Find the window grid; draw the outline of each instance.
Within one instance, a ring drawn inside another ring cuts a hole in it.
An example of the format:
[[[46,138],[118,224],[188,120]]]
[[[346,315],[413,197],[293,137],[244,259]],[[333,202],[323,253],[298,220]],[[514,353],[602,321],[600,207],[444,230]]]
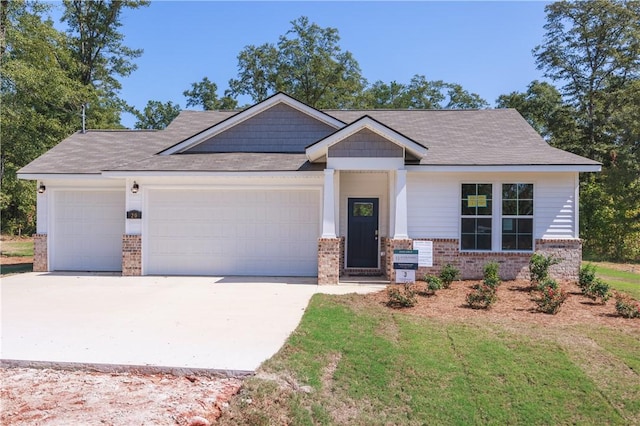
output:
[[[461,250],[486,251],[491,251],[492,247],[492,223],[493,219],[492,212],[492,192],[493,188],[492,184],[479,184],[462,184],[461,205]]]
[[[533,251],[533,184],[513,183],[507,184],[502,184],[502,193],[501,246],[503,251]]]

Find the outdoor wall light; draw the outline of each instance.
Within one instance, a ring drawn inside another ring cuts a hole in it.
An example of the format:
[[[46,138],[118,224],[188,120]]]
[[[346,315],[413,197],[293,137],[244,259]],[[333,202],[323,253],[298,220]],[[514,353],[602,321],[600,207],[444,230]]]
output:
[[[40,184],[38,188],[38,192],[39,194],[43,194],[44,193],[46,189],[45,185],[41,182],[40,183]]]
[[[131,188],[131,192],[134,194],[138,193],[139,189],[139,186],[135,180]]]

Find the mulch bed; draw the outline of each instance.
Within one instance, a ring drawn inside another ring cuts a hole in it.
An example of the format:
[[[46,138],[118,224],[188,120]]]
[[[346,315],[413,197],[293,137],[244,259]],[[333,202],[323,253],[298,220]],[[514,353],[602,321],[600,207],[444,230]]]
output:
[[[537,295],[531,292],[530,281],[506,281],[501,284],[497,291],[498,300],[488,309],[471,309],[466,302],[466,295],[473,290],[473,286],[482,281],[462,281],[454,282],[449,289],[437,290],[433,296],[418,296],[418,303],[415,307],[397,309],[397,311],[418,316],[451,320],[482,318],[490,320],[510,320],[541,325],[563,325],[598,324],[616,328],[627,328],[640,329],[640,321],[636,319],[628,319],[618,316],[615,309],[615,301],[613,297],[604,304],[596,303],[583,295],[577,284],[570,282],[560,283],[560,287],[570,295],[556,314],[552,315],[537,311],[537,306],[533,300]],[[386,291],[365,295],[368,300],[385,305],[388,299]],[[418,289],[426,283],[417,282]]]

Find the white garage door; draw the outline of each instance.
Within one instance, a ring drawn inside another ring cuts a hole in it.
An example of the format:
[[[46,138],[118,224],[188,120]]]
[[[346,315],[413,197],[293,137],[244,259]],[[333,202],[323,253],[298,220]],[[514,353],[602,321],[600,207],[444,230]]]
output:
[[[319,233],[319,194],[316,190],[152,190],[148,192],[147,226],[143,249],[146,274],[179,275],[224,275],[315,276],[317,272],[317,240]]]
[[[51,252],[52,269],[62,271],[120,271],[122,264],[122,236],[125,231],[125,195],[123,191],[110,191],[97,190],[93,191],[55,191],[54,197],[52,254]]]

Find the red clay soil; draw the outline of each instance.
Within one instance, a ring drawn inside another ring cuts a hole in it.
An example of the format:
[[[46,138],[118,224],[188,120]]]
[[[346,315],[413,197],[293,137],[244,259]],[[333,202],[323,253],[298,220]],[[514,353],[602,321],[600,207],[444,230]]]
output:
[[[497,291],[498,301],[489,309],[470,309],[466,303],[466,296],[479,281],[461,281],[452,283],[451,288],[438,290],[434,296],[419,297],[419,302],[415,307],[400,309],[405,313],[414,315],[444,319],[484,318],[492,320],[505,319],[542,325],[557,325],[600,324],[616,328],[629,328],[640,329],[640,319],[626,319],[617,315],[615,308],[615,299],[610,299],[604,305],[597,303],[582,295],[579,287],[574,283],[562,283],[560,287],[570,295],[555,316],[537,311],[537,306],[533,300],[535,296],[530,290],[530,283],[526,281],[506,281],[501,284]],[[385,291],[364,296],[383,305],[388,299]]]
[[[44,369],[15,368],[0,368],[0,424],[5,425],[190,425],[206,425],[217,418],[229,399],[238,391],[243,380],[234,378],[214,378],[203,376],[193,376],[179,377],[167,374],[105,373]]]

